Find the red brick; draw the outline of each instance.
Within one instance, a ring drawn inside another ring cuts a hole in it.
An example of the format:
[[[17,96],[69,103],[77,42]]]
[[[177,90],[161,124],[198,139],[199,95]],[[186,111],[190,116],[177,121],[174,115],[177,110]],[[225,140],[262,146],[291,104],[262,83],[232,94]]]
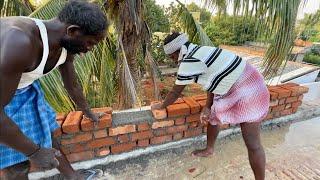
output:
[[[172,135],[168,135],[164,136],[154,137],[150,139],[150,143],[153,144],[159,144],[171,141],[172,139]]]
[[[298,101],[302,101],[303,99],[303,95],[301,95],[298,97]]]
[[[193,128],[197,127],[198,123],[199,122],[192,122],[190,123],[189,124],[189,128]]]
[[[195,114],[193,115],[187,116],[186,121],[187,122],[196,122],[200,121],[200,114]]]
[[[85,144],[72,144],[69,149],[70,152],[72,153],[76,153],[85,151],[89,150],[89,147]]]
[[[194,114],[200,112],[200,108],[201,108],[199,103],[196,102],[193,98],[189,97],[184,97],[183,99],[185,102],[190,108],[191,115],[192,114]]]
[[[296,113],[298,109],[298,107],[293,107],[292,109],[292,113]]]
[[[153,117],[158,120],[164,119],[167,118],[167,113],[166,109],[162,109],[158,110],[152,110]]]
[[[174,117],[179,116],[188,115],[190,114],[190,110],[189,106],[185,103],[180,103],[182,104],[178,104],[170,105],[167,107],[168,117]]]
[[[294,102],[298,100],[298,97],[289,97],[286,99],[286,103],[290,103]]]
[[[107,137],[108,136],[107,131],[106,129],[101,129],[103,130],[98,130],[93,132],[94,136],[94,138],[97,138],[95,139],[100,138]]]
[[[202,132],[202,128],[196,128],[194,129],[190,129],[184,132],[184,137],[188,138],[191,137],[200,135]]]
[[[278,93],[272,91],[268,92],[270,93],[270,100],[276,100],[278,97]]]
[[[125,134],[121,135],[117,135],[119,136],[117,138],[119,143],[125,143],[130,141],[130,139],[128,135],[129,134]]]
[[[181,125],[185,123],[185,118],[179,118],[175,120],[175,125]]]
[[[276,118],[280,117],[281,115],[279,111],[277,112],[273,112],[273,117]]]
[[[143,123],[139,124],[138,125],[138,131],[143,131],[151,129],[150,128],[150,126],[148,122]]]
[[[272,107],[277,106],[279,104],[279,100],[278,99],[274,100],[270,101],[270,102],[269,106]]]
[[[117,142],[113,139],[115,138],[107,137],[106,138],[96,139],[89,142],[88,143],[87,145],[91,148],[96,148],[105,146],[109,146],[114,144]]]
[[[114,136],[122,134],[128,134],[126,133],[136,132],[136,126],[134,125],[125,125],[123,126],[116,127],[114,128],[110,128],[109,131],[109,136]]]
[[[102,156],[106,156],[110,154],[110,150],[108,146],[108,148],[104,147],[99,149],[96,151],[96,156],[101,157]]]
[[[300,86],[295,86],[291,87],[287,87],[285,88],[292,91],[292,96],[297,96],[308,92],[309,88],[308,87]]]
[[[113,109],[110,107],[102,107],[98,108],[94,108],[90,109],[93,111],[91,112],[97,113],[101,113],[112,114]]]
[[[206,106],[206,100],[201,100],[203,101],[198,101],[199,105],[200,103],[201,109]]]
[[[138,140],[138,146],[141,147],[145,147],[149,146],[149,139],[145,139],[143,140]]]
[[[162,136],[167,135],[167,132],[165,128],[163,128],[159,129],[153,130],[154,135],[157,136]]]
[[[292,114],[292,109],[286,109],[282,111],[281,112],[281,116],[284,116]]]
[[[86,142],[92,139],[92,133],[85,133],[83,134],[79,134],[74,136],[74,137],[66,139],[62,139],[61,142],[62,145],[72,144],[82,142]]]
[[[269,113],[264,119],[264,120],[268,120],[273,118],[273,114],[271,113]]]
[[[278,106],[272,107],[272,112],[277,112],[281,111],[285,109],[285,105],[280,105]]]
[[[183,131],[187,130],[188,126],[186,125],[181,125],[177,126],[173,126],[168,128],[167,129],[168,134],[174,134],[179,132],[183,132]]]
[[[147,131],[144,131],[136,133],[134,133],[131,135],[132,141],[134,141],[144,139],[148,139],[154,136],[153,135],[153,134],[151,130]]]
[[[282,89],[274,90],[273,92],[277,91],[276,92],[278,93],[278,97],[279,99],[287,97],[290,97],[291,95],[291,91],[284,88],[280,88]]]
[[[152,125],[152,129],[158,129],[159,128],[173,126],[174,125],[174,121],[173,120],[169,120],[167,121],[158,121],[153,123]]]
[[[207,98],[207,94],[202,94],[193,96],[191,97],[196,101],[200,101],[208,99]]]
[[[111,127],[112,125],[112,121],[111,114],[105,114],[99,119],[99,123],[98,121],[96,128],[94,128],[94,123],[90,118],[84,117],[81,122],[81,130],[84,131],[90,131],[96,129],[102,129],[107,127]]]
[[[281,105],[285,104],[286,98],[283,98],[279,100],[279,105]]]
[[[222,124],[220,126],[219,124],[219,128],[222,130],[227,129],[231,126],[228,124]]]
[[[290,82],[289,83],[281,84],[280,87],[286,87],[299,86],[299,84]]]
[[[178,98],[173,104],[180,104],[185,102],[182,98]]]
[[[94,157],[94,152],[92,151],[84,151],[86,152],[74,153],[67,155],[67,158],[69,162],[83,161],[86,160],[93,159]]]
[[[288,104],[286,104],[285,109],[288,109],[292,107],[292,104],[290,103]]]
[[[183,132],[179,132],[181,133],[177,133],[173,135],[173,140],[179,140],[183,138]]]
[[[80,131],[80,124],[82,117],[83,114],[82,111],[73,111],[75,112],[70,112],[67,116],[63,124],[62,125],[62,131],[65,133],[75,133]]]
[[[131,143],[127,143],[119,144],[111,146],[111,152],[114,154],[122,153],[123,152],[127,152],[133,150],[136,146],[136,142],[129,142]]]
[[[208,124],[198,122],[197,127],[201,127],[201,128],[207,125]]]
[[[67,115],[64,113],[57,113],[56,116],[56,120],[58,121],[62,121],[62,123],[65,119]]]
[[[299,107],[302,103],[302,101],[296,101],[298,102],[293,102],[292,105],[293,108]]]

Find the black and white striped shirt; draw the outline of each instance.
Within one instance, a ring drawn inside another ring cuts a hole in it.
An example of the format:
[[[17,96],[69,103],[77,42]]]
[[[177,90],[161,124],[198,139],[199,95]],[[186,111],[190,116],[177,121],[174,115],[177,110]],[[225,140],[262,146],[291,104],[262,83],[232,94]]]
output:
[[[243,72],[245,67],[246,63],[242,58],[231,52],[226,50],[215,47],[204,46],[200,46],[193,44],[189,44],[188,48],[188,52],[181,61],[179,67],[175,84],[180,85],[185,85],[193,83],[197,83],[201,85],[204,90],[217,94],[222,95],[227,93],[232,86],[237,80]]]

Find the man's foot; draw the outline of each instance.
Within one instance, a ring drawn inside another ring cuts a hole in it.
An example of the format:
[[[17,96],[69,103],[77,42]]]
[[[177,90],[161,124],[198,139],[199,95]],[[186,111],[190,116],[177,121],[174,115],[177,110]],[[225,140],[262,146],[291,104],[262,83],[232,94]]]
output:
[[[207,157],[213,155],[214,153],[212,148],[209,149],[205,148],[207,149],[197,150],[196,150],[192,152],[192,156],[203,157]]]

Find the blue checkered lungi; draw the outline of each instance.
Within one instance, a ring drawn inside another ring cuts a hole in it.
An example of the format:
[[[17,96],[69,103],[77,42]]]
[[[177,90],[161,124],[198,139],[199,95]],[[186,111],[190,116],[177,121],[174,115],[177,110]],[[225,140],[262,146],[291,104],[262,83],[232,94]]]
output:
[[[52,147],[51,133],[59,127],[56,121],[56,116],[55,112],[49,105],[45,99],[42,91],[40,85],[39,81],[35,81],[35,82],[27,87],[20,89],[16,90],[14,97],[11,100],[9,104],[5,106],[4,110],[7,116],[11,118],[19,127],[22,132],[26,136],[39,146],[48,148]],[[0,169],[1,169],[20,163],[29,159],[23,154],[7,146],[0,144]]]

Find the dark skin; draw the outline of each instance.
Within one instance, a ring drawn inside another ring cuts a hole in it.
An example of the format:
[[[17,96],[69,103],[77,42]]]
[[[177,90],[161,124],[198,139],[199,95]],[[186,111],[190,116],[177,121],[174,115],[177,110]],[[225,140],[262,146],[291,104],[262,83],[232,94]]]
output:
[[[39,65],[42,58],[43,49],[43,45],[39,30],[35,23],[31,20],[17,17],[10,17],[8,18],[1,18],[0,24],[1,28],[1,53],[0,76],[0,109],[1,113],[0,126],[0,143],[4,144],[26,155],[30,155],[38,149],[38,146],[25,136],[18,127],[4,112],[4,108],[11,100],[18,86],[22,73],[33,71]],[[79,53],[85,53],[91,50],[91,48],[104,38],[104,32],[97,35],[84,35],[79,26],[63,23],[57,19],[53,19],[48,21],[44,21],[48,33],[49,47],[49,55],[44,70],[45,73],[54,68],[60,56],[62,50],[61,39],[68,40],[77,40]],[[86,101],[81,88],[78,83],[73,63],[75,53],[70,54],[68,49],[67,61],[59,67],[63,82],[66,89],[72,99],[76,104],[79,110],[83,111],[85,115],[94,121],[98,121],[98,119],[90,109]],[[69,179],[82,179],[74,171],[64,156],[59,153],[59,151],[53,148],[42,148],[36,155],[29,159],[31,164],[36,167],[42,169],[50,169],[56,167]],[[26,179],[25,175],[21,175],[21,179]]]
[[[260,140],[260,122],[253,123],[240,123],[243,138],[247,148],[248,152],[249,159],[250,165],[253,171],[256,180],[264,180],[265,176],[265,162],[266,160],[264,150]],[[213,102],[214,94],[210,92],[207,92],[207,99],[206,106],[202,110],[200,117],[200,122],[207,125],[207,145],[205,149],[197,150],[191,153],[194,156],[203,157],[207,157],[214,154],[214,145],[216,141],[217,137],[219,133],[219,125],[212,125],[209,123],[209,119]],[[170,105],[174,103],[180,95],[183,90],[185,86],[178,85],[174,85],[173,89],[169,92],[165,99],[162,103],[155,104],[151,106],[151,110],[163,109]],[[168,56],[177,62],[178,62],[179,50]]]

